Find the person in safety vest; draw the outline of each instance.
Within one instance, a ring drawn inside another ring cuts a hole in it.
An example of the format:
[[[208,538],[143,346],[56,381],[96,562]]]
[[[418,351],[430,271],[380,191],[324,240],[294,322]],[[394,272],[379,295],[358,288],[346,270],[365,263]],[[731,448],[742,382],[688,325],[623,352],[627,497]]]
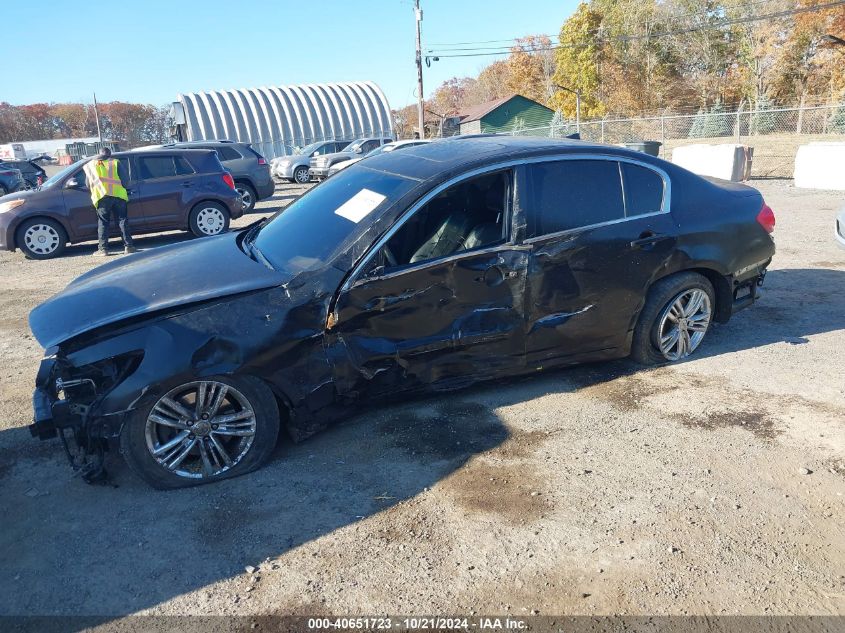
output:
[[[128,195],[123,183],[128,181],[124,166],[116,159],[111,158],[111,150],[104,147],[97,157],[85,164],[83,168],[93,204],[98,215],[98,236],[99,246],[94,256],[109,256],[108,247],[109,231],[112,215],[116,218],[121,234],[126,254],[135,252],[127,218],[127,209]]]

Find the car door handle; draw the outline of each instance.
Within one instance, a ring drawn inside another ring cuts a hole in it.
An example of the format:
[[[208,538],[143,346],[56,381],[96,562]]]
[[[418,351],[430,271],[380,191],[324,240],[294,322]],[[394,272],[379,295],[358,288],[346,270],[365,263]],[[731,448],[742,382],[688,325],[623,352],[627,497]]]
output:
[[[648,248],[659,242],[668,238],[668,236],[656,233],[652,231],[644,231],[637,239],[630,242],[630,247],[637,249],[637,248],[642,249]]]
[[[193,186],[193,183],[190,181],[184,181],[181,183],[182,187],[188,188]]]

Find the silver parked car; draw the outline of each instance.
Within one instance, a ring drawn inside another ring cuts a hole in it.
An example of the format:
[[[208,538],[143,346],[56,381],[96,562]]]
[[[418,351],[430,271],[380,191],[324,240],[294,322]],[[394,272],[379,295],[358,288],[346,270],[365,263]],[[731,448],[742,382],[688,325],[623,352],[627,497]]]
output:
[[[274,158],[271,162],[271,171],[274,177],[302,184],[309,182],[309,162],[311,158],[342,151],[349,145],[351,141],[317,141],[297,150],[295,154],[288,156]]]
[[[309,160],[309,174],[311,178],[319,180],[325,179],[328,176],[329,168],[338,163],[357,157],[362,157],[374,149],[394,141],[390,138],[370,137],[356,140],[347,146],[343,151],[316,157]]]
[[[841,248],[845,248],[845,206],[843,206],[838,215],[836,219],[835,228],[835,236]]]
[[[431,140],[409,139],[411,140],[402,140],[388,143],[371,151],[365,156],[360,156],[343,162],[337,163],[330,167],[327,176],[329,177],[351,165],[356,163],[365,158],[378,155],[384,153],[428,143]]]

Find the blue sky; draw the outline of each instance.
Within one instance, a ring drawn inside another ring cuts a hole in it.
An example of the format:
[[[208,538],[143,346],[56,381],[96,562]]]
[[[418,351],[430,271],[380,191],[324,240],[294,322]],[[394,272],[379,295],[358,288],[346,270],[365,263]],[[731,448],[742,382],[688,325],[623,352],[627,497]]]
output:
[[[42,0],[37,11],[28,8],[29,2],[11,2],[3,8],[4,23],[16,25],[12,36],[26,43],[14,49],[33,51],[30,61],[0,83],[0,101],[21,104],[37,102],[90,101],[94,89],[99,101],[127,101],[166,104],[180,92],[287,84],[372,79],[383,89],[394,109],[415,101],[414,22],[412,0],[323,0],[318,2],[282,0],[144,0],[69,2],[62,0]],[[555,34],[577,4],[577,0],[423,0],[423,46],[458,42],[505,39],[535,33]],[[442,59],[423,71],[427,97],[442,81],[454,76],[473,75],[496,57]],[[114,35],[105,35],[113,29],[93,26],[104,18],[114,25]],[[96,50],[102,63],[92,66],[88,57]],[[111,42],[101,47],[96,42],[103,35]]]

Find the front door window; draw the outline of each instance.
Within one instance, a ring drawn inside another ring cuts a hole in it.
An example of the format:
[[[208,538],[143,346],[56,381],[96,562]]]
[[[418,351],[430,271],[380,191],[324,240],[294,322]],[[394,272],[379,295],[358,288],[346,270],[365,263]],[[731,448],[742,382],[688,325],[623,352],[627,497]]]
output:
[[[465,180],[443,191],[408,216],[396,231],[370,257],[349,287],[340,292],[327,338],[331,351],[350,361],[335,363],[336,383],[341,392],[385,393],[394,389],[431,384],[447,385],[512,373],[524,363],[524,292],[528,249],[508,243],[512,188],[510,170]]]

